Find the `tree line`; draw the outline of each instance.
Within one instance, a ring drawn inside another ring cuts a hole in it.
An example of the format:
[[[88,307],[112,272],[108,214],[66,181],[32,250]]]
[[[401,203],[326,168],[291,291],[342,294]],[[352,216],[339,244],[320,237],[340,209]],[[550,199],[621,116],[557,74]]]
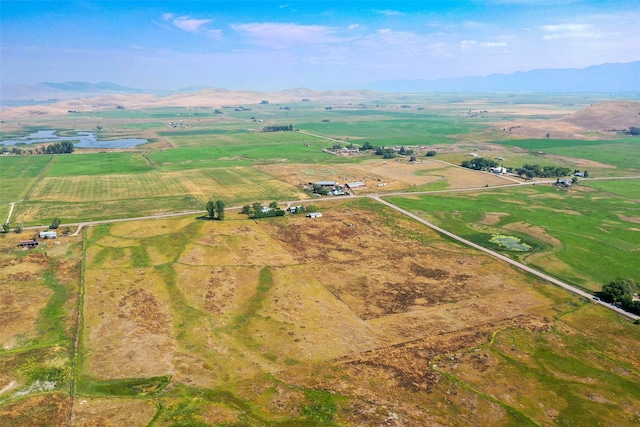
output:
[[[529,179],[536,177],[547,178],[558,178],[570,175],[572,173],[572,169],[566,167],[554,166],[541,166],[537,164],[524,164],[523,166],[515,169],[507,168],[506,169],[521,177]],[[461,162],[461,166],[467,168],[475,170],[489,170],[498,167],[499,163],[492,159],[487,159],[480,157],[469,160],[465,160]],[[587,176],[588,172],[586,170],[583,176]]]
[[[467,168],[475,170],[486,170],[495,167],[499,166],[498,162],[494,160],[490,159],[486,159],[481,157],[478,157],[471,160],[465,160],[461,162],[461,166]]]
[[[275,125],[267,126],[263,127],[263,132],[277,132],[288,131],[292,131],[294,130],[292,125],[290,124],[288,125]]]
[[[74,144],[70,141],[62,141],[60,142],[56,142],[47,146],[38,147],[26,149],[23,149],[13,146],[10,151],[7,147],[2,147],[2,153],[9,152],[16,155],[25,154],[65,154],[74,152]]]
[[[545,166],[525,164],[522,168],[516,168],[514,171],[516,174],[522,177],[531,178],[538,177],[547,178],[558,177],[556,178],[567,176],[571,174],[571,170],[570,168],[555,166]]]

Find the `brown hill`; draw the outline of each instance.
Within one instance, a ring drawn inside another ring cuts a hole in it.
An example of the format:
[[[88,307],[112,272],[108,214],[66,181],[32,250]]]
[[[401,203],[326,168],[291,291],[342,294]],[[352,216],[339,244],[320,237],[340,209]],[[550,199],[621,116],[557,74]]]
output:
[[[640,102],[624,101],[608,101],[592,105],[558,120],[581,128],[589,132],[601,132],[607,130],[628,130],[630,126],[640,127]]]
[[[317,102],[329,102],[333,101],[358,102],[365,100],[372,100],[379,96],[378,92],[362,90],[326,91],[322,92],[303,88],[273,92],[243,91],[220,89],[208,89],[191,93],[182,93],[164,97],[146,94],[111,94],[85,98],[80,98],[61,101],[53,104],[5,108],[0,110],[2,118],[13,119],[60,115],[66,114],[70,110],[81,112],[86,112],[113,109],[120,105],[128,109],[138,109],[160,107],[207,107],[216,108],[227,105],[235,106],[242,105],[258,104],[264,100],[274,103],[299,102],[305,98]]]

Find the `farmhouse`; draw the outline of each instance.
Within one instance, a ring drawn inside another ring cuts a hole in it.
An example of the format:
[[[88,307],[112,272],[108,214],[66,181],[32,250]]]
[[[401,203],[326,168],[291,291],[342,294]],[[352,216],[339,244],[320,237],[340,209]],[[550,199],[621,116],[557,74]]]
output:
[[[18,244],[19,247],[28,248],[38,247],[39,243],[38,241],[31,240],[27,240],[25,241],[20,241]]]
[[[301,205],[297,205],[299,206],[290,206],[288,209],[289,212],[292,213],[296,213],[303,210],[303,206]]]
[[[335,182],[333,181],[319,181],[315,183],[316,186],[331,187],[335,186]],[[309,183],[312,185],[314,184]]]
[[[39,233],[39,237],[42,239],[55,239],[58,237],[56,231],[43,231]]]
[[[322,213],[320,212],[312,212],[307,214],[306,217],[311,218],[315,218],[322,217]]]
[[[498,174],[502,174],[507,172],[506,168],[502,167],[494,167],[490,169],[492,172]]]

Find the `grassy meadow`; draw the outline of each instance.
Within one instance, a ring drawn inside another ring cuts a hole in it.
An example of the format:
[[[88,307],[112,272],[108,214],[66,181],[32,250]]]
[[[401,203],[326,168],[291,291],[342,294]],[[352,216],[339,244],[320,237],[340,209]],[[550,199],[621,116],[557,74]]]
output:
[[[416,212],[440,226],[480,245],[499,250],[505,250],[489,241],[494,234],[515,235],[534,248],[532,252],[510,252],[511,255],[541,270],[591,291],[599,291],[602,285],[618,277],[634,277],[637,273],[636,262],[640,239],[637,224],[640,213],[640,184],[638,180],[624,181],[594,181],[576,185],[569,190],[546,184],[523,188],[452,194],[427,195],[408,198],[394,197],[389,200],[406,209]]]

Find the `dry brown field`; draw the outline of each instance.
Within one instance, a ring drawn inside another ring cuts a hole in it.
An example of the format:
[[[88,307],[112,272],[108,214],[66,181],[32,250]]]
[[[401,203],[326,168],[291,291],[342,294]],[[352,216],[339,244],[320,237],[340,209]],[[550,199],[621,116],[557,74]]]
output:
[[[270,165],[257,165],[256,168],[292,185],[302,186],[319,181],[327,180],[342,184],[359,181],[365,183],[365,187],[356,188],[352,193],[356,194],[385,193],[393,191],[407,190],[417,186],[423,186],[435,183],[443,183],[446,188],[453,189],[516,184],[515,180],[489,173],[473,171],[440,161],[432,161],[426,160],[415,163],[409,163],[405,158],[396,160],[368,160],[360,163],[341,165],[308,165],[292,164]]]
[[[502,376],[501,369],[514,369],[497,356],[499,337],[521,334],[521,340],[538,340],[555,330],[567,312],[592,310],[583,302],[487,256],[444,240],[431,230],[369,201],[342,201],[325,208],[323,218],[311,219],[300,216],[254,221],[233,213],[224,221],[198,221],[190,218],[121,223],[89,230],[85,269],[85,295],[81,377],[110,381],[127,378],[169,376],[171,380],[165,391],[141,400],[77,397],[73,415],[78,425],[89,425],[97,420],[121,420],[128,413],[143,425],[154,417],[151,402],[162,402],[165,408],[181,406],[178,389],[225,390],[252,406],[265,420],[303,419],[308,390],[324,390],[341,397],[333,420],[344,425],[454,425],[473,424],[512,425],[523,419],[543,424],[552,423],[563,411],[552,403],[558,392],[544,392],[544,384],[520,385],[517,374]],[[226,402],[205,400],[193,410],[197,420],[207,423],[247,421],[241,409]],[[520,404],[502,391],[511,387],[517,395],[543,393],[547,412],[512,412]],[[160,413],[159,425],[172,425],[169,410]],[[629,354],[625,362],[640,369],[640,361]],[[606,403],[622,410],[623,401],[607,398]]]

